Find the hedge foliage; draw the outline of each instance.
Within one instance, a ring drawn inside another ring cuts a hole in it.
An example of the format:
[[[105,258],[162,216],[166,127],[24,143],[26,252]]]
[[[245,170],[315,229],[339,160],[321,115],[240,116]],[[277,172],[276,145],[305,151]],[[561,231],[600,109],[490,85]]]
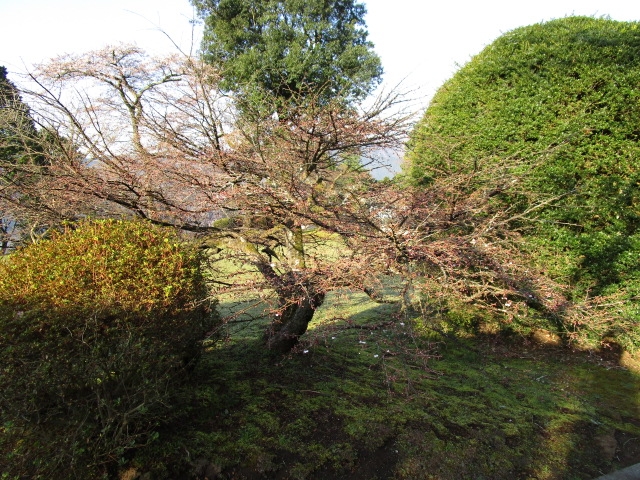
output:
[[[196,361],[206,334],[214,328],[216,319],[200,269],[200,257],[197,251],[184,245],[172,231],[137,222],[108,220],[82,223],[39,243],[18,250],[0,263],[0,398],[6,443],[1,446],[13,473],[19,477],[58,476],[64,467],[64,477],[82,477],[116,461],[126,450],[149,440],[155,427],[170,414],[188,366]]]
[[[425,185],[452,174],[477,171],[479,182],[486,182],[487,173],[508,171],[513,178],[520,178],[518,188],[500,197],[503,207],[522,211],[535,201],[548,203],[527,226],[530,247],[539,260],[538,267],[570,285],[574,300],[588,297],[614,295],[617,300],[612,316],[638,321],[640,316],[634,300],[640,293],[640,232],[640,82],[640,22],[616,22],[605,18],[569,17],[517,29],[502,36],[476,56],[441,87],[409,140],[407,177],[415,184]],[[596,330],[599,337],[613,336],[629,347],[640,347],[640,334],[626,328],[620,331],[613,321]]]

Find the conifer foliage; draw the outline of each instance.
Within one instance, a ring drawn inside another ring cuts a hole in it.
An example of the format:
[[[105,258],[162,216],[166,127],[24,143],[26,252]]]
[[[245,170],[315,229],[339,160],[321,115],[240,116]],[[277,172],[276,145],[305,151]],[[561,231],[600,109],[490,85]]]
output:
[[[413,183],[425,187],[440,179],[462,174],[472,178],[457,192],[461,196],[474,189],[483,189],[494,201],[493,210],[517,212],[509,227],[525,234],[530,248],[538,258],[537,269],[567,285],[569,298],[575,301],[611,295],[616,299],[610,312],[620,320],[638,317],[633,300],[640,288],[640,273],[637,260],[640,249],[640,193],[639,148],[640,120],[638,83],[640,79],[640,25],[636,22],[619,22],[603,18],[571,17],[516,29],[502,36],[475,57],[441,88],[412,134],[409,144],[408,175]],[[613,322],[599,328],[599,335],[612,335],[630,346],[639,342],[632,331]]]
[[[192,0],[205,21],[204,53],[207,61],[222,71],[222,87],[234,91],[243,91],[245,95],[259,99],[265,93],[285,101],[300,101],[302,94],[320,95],[326,102],[338,96],[351,100],[364,98],[379,83],[382,72],[380,60],[373,50],[373,44],[367,40],[364,18],[366,10],[363,4],[353,0],[266,0],[258,2],[253,0]]]

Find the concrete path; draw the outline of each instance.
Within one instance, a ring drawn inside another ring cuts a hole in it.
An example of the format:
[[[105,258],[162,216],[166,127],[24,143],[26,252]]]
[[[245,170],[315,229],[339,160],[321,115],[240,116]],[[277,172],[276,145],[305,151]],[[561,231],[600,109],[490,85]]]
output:
[[[599,477],[594,480],[640,480],[640,463],[635,465],[631,466],[624,469]]]

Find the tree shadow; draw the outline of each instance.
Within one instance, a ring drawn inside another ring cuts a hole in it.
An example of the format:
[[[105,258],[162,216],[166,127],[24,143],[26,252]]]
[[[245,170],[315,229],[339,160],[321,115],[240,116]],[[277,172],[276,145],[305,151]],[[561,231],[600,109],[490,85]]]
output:
[[[633,453],[640,437],[639,376],[621,368],[619,352],[578,353],[556,346],[543,345],[517,335],[480,335],[457,342],[436,343],[419,335],[406,317],[395,317],[388,304],[359,305],[343,316],[331,315],[332,297],[315,323],[291,354],[275,356],[266,351],[260,336],[248,337],[244,331],[240,339],[224,342],[207,352],[195,372],[192,396],[160,431],[159,440],[137,456],[136,463],[170,471],[173,478],[204,478],[205,471],[216,472],[220,479],[298,478],[313,479],[400,479],[433,478],[550,479],[593,478],[634,461]],[[345,313],[344,305],[337,305],[335,311]]]
[[[522,457],[513,478],[566,479],[592,479],[636,463],[640,461],[640,399],[637,393],[640,388],[640,370],[634,371],[627,368],[629,356],[616,344],[598,351],[573,351],[560,345],[555,337],[545,344],[531,338],[514,338],[507,340],[494,336],[485,339],[496,357],[504,359],[505,369],[512,372],[512,376],[501,380],[511,398],[521,404],[520,413],[528,422],[530,439],[518,437],[510,440],[512,448],[516,450],[528,444],[529,453]]]
[[[633,373],[627,366],[631,356],[615,343],[603,346],[600,351],[585,353],[599,368],[586,368],[581,370],[582,375],[575,379],[576,396],[590,396],[592,400],[590,408],[585,408],[585,402],[581,405],[583,419],[573,423],[573,434],[578,440],[574,442],[574,448],[567,457],[567,464],[572,467],[572,471],[584,474],[584,478],[595,478],[640,462],[640,408],[638,392],[640,388],[640,378],[637,371]],[[595,457],[600,460],[592,463],[599,468],[586,468],[587,462]]]

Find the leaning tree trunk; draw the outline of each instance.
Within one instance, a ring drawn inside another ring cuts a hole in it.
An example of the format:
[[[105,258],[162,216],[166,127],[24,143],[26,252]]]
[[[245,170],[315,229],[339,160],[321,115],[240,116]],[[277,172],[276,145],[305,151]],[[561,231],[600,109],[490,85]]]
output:
[[[258,268],[266,279],[272,284],[279,298],[279,309],[265,335],[267,348],[272,351],[280,353],[287,353],[298,341],[300,336],[304,334],[316,311],[323,303],[325,295],[324,290],[319,287],[317,277],[309,273],[306,267],[303,235],[301,226],[291,223],[287,225],[285,247],[292,270],[284,275],[277,275],[270,263],[259,262]]]
[[[300,287],[298,294],[287,299],[288,304],[281,309],[278,317],[274,319],[266,334],[266,345],[269,350],[279,353],[288,353],[298,341],[300,336],[304,334],[316,311],[321,305],[324,299],[324,292],[314,291],[313,286]]]

